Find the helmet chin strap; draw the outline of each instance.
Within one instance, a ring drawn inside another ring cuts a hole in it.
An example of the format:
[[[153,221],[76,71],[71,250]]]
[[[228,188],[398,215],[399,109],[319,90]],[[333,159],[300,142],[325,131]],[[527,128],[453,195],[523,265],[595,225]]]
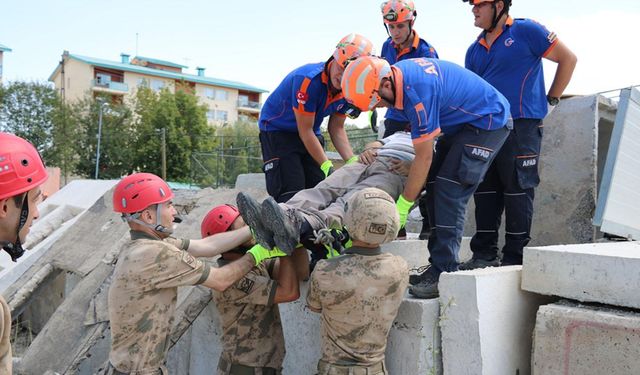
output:
[[[501,18],[506,12],[508,9],[503,0],[503,8],[499,14],[497,14],[496,3],[497,2],[492,2],[493,15],[494,15],[491,27],[489,29],[485,29],[485,31],[490,33],[491,32],[495,29],[498,23]]]
[[[123,220],[136,223],[142,225],[155,231],[161,233],[169,235],[173,233],[173,227],[167,228],[161,224],[161,215],[162,203],[158,203],[156,210],[156,224],[150,224],[146,223],[139,219],[141,213],[140,212],[133,214],[123,214]],[[173,220],[174,223],[181,223],[182,219],[178,216],[175,216]]]
[[[2,245],[2,249],[4,249],[11,257],[12,261],[16,262],[18,258],[19,258],[23,255],[25,251],[22,245],[20,238],[20,232],[23,227],[26,223],[29,213],[29,207],[27,198],[28,194],[25,194],[23,200],[20,215],[19,221],[16,232],[16,239],[14,243],[9,242]]]

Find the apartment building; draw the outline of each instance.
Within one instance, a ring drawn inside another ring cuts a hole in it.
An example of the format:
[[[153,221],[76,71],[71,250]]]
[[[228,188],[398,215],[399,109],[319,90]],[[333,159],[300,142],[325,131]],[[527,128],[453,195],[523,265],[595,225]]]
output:
[[[11,52],[12,50],[8,47],[2,44],[0,44],[0,83],[2,83],[3,69],[3,56],[4,52]]]
[[[197,67],[197,74],[187,74],[182,71],[188,68],[183,65],[148,57],[136,56],[132,58],[127,54],[121,54],[119,62],[72,54],[65,50],[60,62],[49,78],[67,102],[85,97],[89,93],[95,96],[106,94],[111,95],[113,101],[126,102],[128,96],[135,95],[137,88],[143,86],[158,91],[166,88],[173,92],[179,87],[190,87],[202,103],[208,106],[207,118],[211,124],[232,123],[238,120],[257,120],[262,103],[261,96],[266,90],[243,83],[205,76],[205,68]]]

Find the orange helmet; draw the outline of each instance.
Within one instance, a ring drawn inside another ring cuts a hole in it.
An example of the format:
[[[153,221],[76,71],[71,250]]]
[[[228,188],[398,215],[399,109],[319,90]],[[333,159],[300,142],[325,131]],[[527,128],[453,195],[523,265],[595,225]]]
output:
[[[348,65],[342,77],[341,86],[344,97],[351,104],[363,111],[367,111],[371,110],[380,102],[381,98],[378,93],[379,88],[383,78],[391,76],[391,68],[389,64],[386,60],[379,57],[371,56],[365,56],[358,59]]]
[[[334,60],[341,66],[344,68],[352,61],[361,56],[368,56],[372,54],[373,48],[372,42],[364,36],[353,33],[342,38],[337,45],[333,55]]]
[[[416,17],[417,13],[415,9],[414,2],[410,0],[388,0],[381,5],[381,9],[384,23],[387,24],[393,24],[408,21],[414,21]]]

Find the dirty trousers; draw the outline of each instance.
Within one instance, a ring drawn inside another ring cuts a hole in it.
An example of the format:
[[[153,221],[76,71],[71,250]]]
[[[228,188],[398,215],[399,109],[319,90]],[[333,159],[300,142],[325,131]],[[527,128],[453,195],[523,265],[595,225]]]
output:
[[[314,188],[302,190],[295,195],[286,203],[280,204],[284,208],[296,208],[309,223],[314,230],[323,228],[342,229],[345,210],[345,205],[351,195],[365,188],[376,187],[388,193],[395,201],[403,190],[407,177],[396,173],[389,169],[392,158],[386,157],[379,157],[369,165],[354,163],[346,165],[338,169],[326,179],[322,181]]]

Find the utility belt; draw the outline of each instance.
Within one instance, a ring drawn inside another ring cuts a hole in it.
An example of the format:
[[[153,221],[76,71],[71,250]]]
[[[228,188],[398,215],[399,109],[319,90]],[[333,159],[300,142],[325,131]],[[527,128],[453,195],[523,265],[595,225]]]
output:
[[[253,367],[239,364],[235,364],[231,363],[225,358],[220,358],[218,366],[218,374],[233,375],[281,375],[281,371],[282,370],[268,367]]]
[[[169,375],[168,369],[164,365],[157,368],[150,369],[146,369],[138,370],[130,372],[122,372],[118,370],[109,362],[109,367],[104,375]]]
[[[383,360],[375,364],[367,366],[351,365],[341,365],[333,364],[320,360],[318,363],[318,375],[387,375],[386,367]]]

